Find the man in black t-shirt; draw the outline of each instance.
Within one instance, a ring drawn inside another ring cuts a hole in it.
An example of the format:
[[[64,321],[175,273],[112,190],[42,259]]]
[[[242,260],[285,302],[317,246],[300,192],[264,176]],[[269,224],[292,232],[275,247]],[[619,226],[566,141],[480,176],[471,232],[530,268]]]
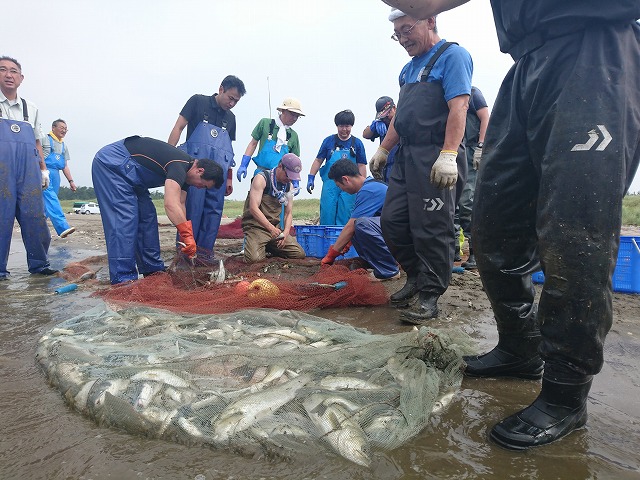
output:
[[[224,180],[221,167],[214,161],[206,158],[194,159],[185,152],[159,140],[134,136],[106,146],[96,153],[92,166],[93,184],[100,207],[106,242],[111,283],[115,284],[138,279],[138,272],[144,275],[164,270],[164,264],[160,256],[157,214],[148,189],[164,186],[164,203],[166,215],[177,228],[184,247],[182,251],[190,257],[195,257],[197,246],[194,237],[191,222],[187,220],[185,206],[187,190],[190,186],[201,189],[208,188],[220,188]]]
[[[499,422],[490,432],[490,438],[503,447],[519,450],[552,442],[587,424],[587,398],[594,377],[603,367],[603,344],[612,323],[612,279],[619,243],[623,198],[639,165],[640,95],[640,4],[639,0],[592,0],[570,1],[546,0],[490,0],[501,50],[511,55],[515,62],[501,85],[484,142],[473,207],[473,241],[478,268],[495,316],[499,336],[498,345],[485,355],[466,357],[465,375],[484,377],[507,376],[543,380],[539,396],[531,405]],[[383,0],[417,19],[425,19],[464,3],[468,0]],[[535,294],[530,274],[541,267],[546,278],[537,309],[534,303]]]

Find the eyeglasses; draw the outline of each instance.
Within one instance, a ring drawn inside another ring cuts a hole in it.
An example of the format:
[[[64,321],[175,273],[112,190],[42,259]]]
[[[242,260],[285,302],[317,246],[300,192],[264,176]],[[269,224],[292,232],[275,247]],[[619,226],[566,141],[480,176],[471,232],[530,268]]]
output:
[[[414,28],[421,20],[417,20],[411,27],[407,29],[405,29],[399,32],[394,32],[391,36],[390,38],[395,41],[399,41],[401,37],[403,37],[408,38],[408,37],[411,33],[411,32]]]

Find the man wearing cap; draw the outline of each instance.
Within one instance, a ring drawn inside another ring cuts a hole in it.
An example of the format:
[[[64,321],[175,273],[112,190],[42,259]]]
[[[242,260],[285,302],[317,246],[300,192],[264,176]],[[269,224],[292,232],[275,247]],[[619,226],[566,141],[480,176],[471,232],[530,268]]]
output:
[[[382,96],[377,100],[375,105],[376,111],[376,116],[373,122],[363,130],[363,137],[372,141],[379,137],[381,143],[384,139],[396,111],[396,106],[392,98],[387,96]],[[399,144],[396,144],[388,153],[386,164],[381,171],[371,171],[373,178],[382,179],[387,184],[394,163],[395,157]]]
[[[51,238],[44,214],[44,205],[41,191],[49,187],[49,172],[46,168],[42,154],[41,141],[44,136],[40,124],[37,106],[18,95],[18,89],[24,78],[20,64],[16,59],[6,56],[0,56],[0,225],[0,280],[6,280],[10,277],[7,266],[14,224],[16,218],[21,227],[22,237],[26,252],[28,271],[33,274],[52,275],[58,271],[49,267],[48,252]]]
[[[328,178],[329,169],[337,160],[346,158],[357,164],[359,170],[362,176],[366,178],[366,153],[362,141],[350,134],[355,121],[355,114],[350,110],[342,110],[335,115],[334,120],[338,133],[324,138],[316,158],[311,165],[307,183],[307,191],[311,194],[314,188],[315,176],[319,171],[323,182],[320,200],[320,225],[344,225],[350,220],[356,196],[340,190],[333,181]]]
[[[503,447],[519,450],[554,442],[587,423],[587,401],[593,378],[603,367],[603,346],[612,322],[612,276],[618,251],[622,212],[622,200],[631,183],[640,162],[638,135],[640,128],[640,27],[640,3],[636,0],[610,0],[604,8],[600,0],[565,2],[550,0],[491,0],[500,48],[515,60],[500,88],[486,136],[476,187],[472,228],[476,259],[483,285],[492,304],[498,331],[498,346],[484,355],[466,357],[466,375],[482,377],[513,377],[542,380],[541,392],[531,405],[502,420],[490,430],[490,438]],[[462,0],[384,0],[422,20],[467,2]],[[542,266],[546,279],[537,309],[530,275]]]
[[[257,166],[254,175],[261,170],[272,170],[286,153],[293,153],[298,156],[300,155],[300,147],[298,134],[291,128],[301,116],[304,116],[300,102],[294,98],[286,98],[277,109],[279,113],[275,119],[265,118],[261,119],[252,131],[251,138],[236,174],[239,182],[246,177],[248,167],[254,153],[259,146],[258,155],[252,159]],[[297,181],[294,187],[298,188]]]
[[[231,110],[240,100],[246,92],[244,84],[240,79],[231,74],[223,79],[217,93],[211,96],[194,94],[184,106],[169,136],[168,143],[174,146],[178,144],[182,131],[187,127],[186,142],[178,147],[193,157],[203,157],[215,160],[226,173],[226,188],[218,189],[205,189],[189,188],[186,204],[187,218],[192,221],[195,238],[199,246],[206,251],[212,251],[214,246],[223,211],[224,198],[233,192],[232,181],[233,176],[232,167],[234,167],[232,142],[236,136],[236,120]]]
[[[371,172],[382,171],[389,152],[399,141],[400,146],[395,157],[395,166],[389,178],[389,186],[381,218],[383,235],[390,250],[407,275],[406,285],[390,297],[392,305],[404,309],[400,318],[407,322],[421,324],[438,315],[438,299],[449,287],[455,250],[454,211],[466,177],[466,160],[463,141],[469,95],[471,91],[472,62],[469,54],[464,48],[439,38],[435,16],[425,20],[415,19],[394,8],[389,17],[395,27],[392,39],[400,42],[412,59],[401,71],[399,81],[401,89],[396,112],[383,141],[371,161]]]
[[[275,256],[286,258],[305,258],[305,253],[294,237],[289,235],[293,221],[292,212],[294,194],[292,182],[299,181],[302,164],[300,158],[292,153],[286,153],[276,166],[269,170],[261,170],[252,178],[250,190],[244,205],[242,223],[245,240],[244,253],[245,262],[251,263],[265,260],[267,252]],[[284,205],[284,220],[282,230],[280,226],[280,213]]]

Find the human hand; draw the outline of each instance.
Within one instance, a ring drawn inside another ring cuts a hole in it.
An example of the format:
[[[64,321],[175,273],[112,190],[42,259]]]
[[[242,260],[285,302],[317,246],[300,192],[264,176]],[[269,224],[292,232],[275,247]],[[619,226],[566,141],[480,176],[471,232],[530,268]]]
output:
[[[377,179],[381,179],[383,170],[386,165],[389,153],[387,150],[382,147],[379,147],[369,162],[369,166],[372,176]]]
[[[307,187],[306,187],[309,194],[311,194],[314,188],[315,175],[313,175],[309,174],[308,176]]]
[[[474,148],[473,161],[473,168],[477,171],[481,162],[482,148],[483,148],[482,144],[478,144],[478,146]]]
[[[181,240],[184,245],[181,249],[182,252],[186,254],[189,258],[193,258],[196,256],[197,246],[193,234],[192,222],[189,220],[176,225]]]
[[[430,180],[433,185],[440,189],[449,188],[453,188],[457,180],[457,165],[456,161],[457,155],[457,151],[449,150],[442,150],[431,170]]]
[[[328,265],[332,265],[334,262],[336,257],[340,256],[342,252],[335,250],[333,245],[331,245],[328,250],[327,254],[325,256],[321,261],[321,265],[323,266]]]
[[[44,190],[48,189],[50,182],[50,174],[49,170],[44,169],[46,170],[41,170],[41,182],[42,190]]]
[[[247,169],[249,164],[252,158],[248,155],[243,155],[241,162],[241,165],[238,167],[236,175],[237,179],[239,182],[244,178],[246,177],[247,173]]]
[[[370,127],[369,127],[371,131],[376,133],[378,136],[383,137],[386,135],[388,128],[384,121],[380,120],[374,120],[370,125]]]

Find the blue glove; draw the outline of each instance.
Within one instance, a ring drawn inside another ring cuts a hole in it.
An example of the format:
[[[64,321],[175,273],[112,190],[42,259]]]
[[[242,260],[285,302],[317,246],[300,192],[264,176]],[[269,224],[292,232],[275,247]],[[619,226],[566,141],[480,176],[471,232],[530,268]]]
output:
[[[309,194],[311,194],[314,188],[315,175],[308,174],[307,190]]]
[[[292,183],[293,191],[294,196],[297,196],[299,194],[300,190],[300,181],[298,180],[292,180],[291,183]]]
[[[242,179],[246,177],[247,173],[247,168],[252,158],[248,155],[243,155],[240,167],[238,167],[236,176],[239,183]]]
[[[383,138],[386,135],[387,131],[387,125],[381,120],[374,120],[369,127],[371,131],[377,133],[377,135]]]

